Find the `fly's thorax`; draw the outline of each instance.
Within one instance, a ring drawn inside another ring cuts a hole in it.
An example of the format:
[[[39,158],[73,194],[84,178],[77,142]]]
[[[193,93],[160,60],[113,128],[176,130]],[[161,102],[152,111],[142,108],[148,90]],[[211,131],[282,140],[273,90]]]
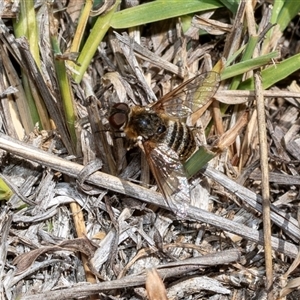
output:
[[[163,134],[166,130],[167,122],[164,117],[151,109],[147,107],[136,106],[131,108],[131,111],[129,115],[128,121],[124,129],[124,131],[129,139],[135,140],[141,136],[145,140],[156,139]]]
[[[174,119],[163,113],[159,113],[147,107],[136,106],[132,107],[128,117],[128,121],[124,129],[124,131],[129,139],[136,141],[140,136],[145,141],[150,141],[154,143],[162,143],[166,145],[177,153],[181,161],[186,161],[196,149],[196,144],[193,133],[185,123],[178,120]]]
[[[178,120],[169,119],[167,124],[165,133],[161,137],[158,142],[167,144],[166,145],[177,153],[181,161],[186,161],[193,153],[196,149],[196,144],[193,132],[191,130],[185,123]]]

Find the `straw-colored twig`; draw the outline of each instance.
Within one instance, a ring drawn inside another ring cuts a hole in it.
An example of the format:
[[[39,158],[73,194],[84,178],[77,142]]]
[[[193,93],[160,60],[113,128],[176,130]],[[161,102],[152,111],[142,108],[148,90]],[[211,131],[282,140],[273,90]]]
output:
[[[260,159],[262,175],[262,190],[263,212],[263,220],[264,242],[265,257],[266,271],[266,289],[269,300],[273,299],[272,289],[273,285],[273,275],[272,256],[271,233],[270,203],[269,179],[268,158],[268,148],[266,128],[265,114],[264,99],[262,93],[261,94],[262,89],[260,77],[258,72],[254,74],[256,91],[257,111],[258,128],[260,151]]]

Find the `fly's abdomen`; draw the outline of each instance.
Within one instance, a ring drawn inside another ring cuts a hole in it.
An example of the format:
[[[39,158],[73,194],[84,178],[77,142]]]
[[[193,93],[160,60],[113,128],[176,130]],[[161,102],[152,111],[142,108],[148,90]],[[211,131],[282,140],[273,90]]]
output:
[[[194,137],[192,132],[186,124],[175,120],[169,120],[166,130],[165,134],[161,137],[160,141],[166,144],[179,155],[180,161],[184,161],[188,159],[196,149],[196,145]]]

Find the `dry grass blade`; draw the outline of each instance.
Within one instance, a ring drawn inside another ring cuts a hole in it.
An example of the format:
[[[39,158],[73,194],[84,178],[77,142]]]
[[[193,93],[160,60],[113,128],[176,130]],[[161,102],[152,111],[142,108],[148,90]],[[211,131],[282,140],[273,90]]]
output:
[[[298,277],[299,278],[295,278],[289,281],[287,285],[280,291],[280,297],[283,297],[279,300],[284,299],[285,299],[284,296],[285,297],[290,294],[290,293],[294,291],[298,291],[299,289],[300,282],[300,278]]]
[[[4,262],[8,252],[8,245],[6,242],[8,238],[9,233],[9,229],[11,225],[12,220],[12,216],[8,211],[4,210],[1,212],[0,219],[1,220],[0,227],[1,228],[0,235],[0,242],[1,240],[0,249],[0,259]],[[1,263],[0,270],[0,275],[4,277],[5,271],[5,265]],[[2,283],[0,287],[0,293],[4,293],[3,287]]]
[[[214,98],[218,101],[222,103],[231,105],[240,104],[250,101],[255,97],[255,93],[254,91],[228,90],[224,90],[217,92],[214,96]],[[262,91],[261,91],[264,98],[268,97],[269,98],[273,98],[275,97],[286,98],[288,102],[290,97],[290,99],[291,103],[297,107],[299,107],[299,103],[300,102],[295,99],[300,98],[300,94],[299,91],[287,91],[277,90],[279,91],[273,90],[264,90]]]
[[[292,291],[300,289],[299,288],[299,277],[291,280],[288,280],[288,276],[299,266],[300,260],[300,254],[299,252],[296,258],[291,265],[287,271],[282,277],[281,279],[284,284],[284,286],[280,292],[280,297],[284,297],[292,292]]]
[[[70,209],[72,213],[75,227],[77,235],[80,239],[85,237],[87,233],[84,220],[84,216],[82,211],[81,206],[74,202],[75,203],[70,203]],[[96,279],[94,274],[93,273],[90,268],[89,261],[91,255],[89,255],[81,250],[81,253],[80,253],[84,269],[87,282],[92,283],[96,283]],[[91,300],[96,298],[92,297],[91,296]]]
[[[146,288],[149,300],[167,300],[166,290],[164,286],[163,282],[158,273],[156,269],[149,269],[148,271],[147,269],[146,282]]]
[[[264,247],[265,253],[266,271],[266,275],[267,279],[266,288],[268,295],[269,300],[273,299],[272,289],[273,287],[273,277],[272,254],[271,235],[270,200],[269,181],[268,158],[268,151],[265,116],[264,99],[261,90],[262,92],[261,82],[259,73],[255,73],[256,99],[257,100],[258,120],[259,142],[261,162],[262,176],[262,195],[263,213],[264,235]]]
[[[169,71],[183,78],[185,74],[182,73],[181,69],[177,66],[165,60],[146,49],[137,44],[137,43],[133,42],[133,48],[140,57],[153,64],[164,68],[164,69]],[[131,41],[126,36],[122,36],[117,33],[115,33],[117,38],[123,43],[129,47],[131,47]]]

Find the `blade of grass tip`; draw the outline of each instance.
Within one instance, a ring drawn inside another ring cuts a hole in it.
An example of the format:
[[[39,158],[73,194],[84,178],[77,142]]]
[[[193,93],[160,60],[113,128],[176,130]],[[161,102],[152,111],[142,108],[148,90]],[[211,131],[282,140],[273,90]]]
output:
[[[140,5],[117,12],[113,17],[111,21],[111,25],[114,29],[118,29],[125,28],[142,25],[153,22],[159,21],[192,13],[204,11],[211,10],[222,7],[222,5],[219,1],[213,0],[202,1],[186,0],[185,1],[179,0],[168,1],[162,0],[157,0],[151,2]]]
[[[266,89],[270,87],[283,79],[287,77],[291,74],[300,69],[300,54],[297,54],[277,64],[271,66],[263,70],[261,73],[263,88]],[[240,84],[239,89],[246,90],[254,90],[254,83],[253,78],[250,78]]]
[[[96,21],[81,52],[79,56],[77,61],[79,65],[74,67],[77,73],[73,75],[75,82],[79,83],[82,79],[82,78],[92,59],[96,51],[98,46],[107,32],[111,25],[111,20],[122,0],[117,0],[113,6],[110,11],[109,11],[104,15],[99,16]]]
[[[268,146],[266,129],[265,110],[265,104],[262,89],[261,81],[259,73],[255,73],[254,76],[255,84],[255,88],[257,107],[258,135],[259,133],[259,146],[261,167],[262,175],[262,193],[263,215],[263,222],[264,244],[265,255],[266,273],[266,288],[268,299],[273,299],[272,296],[273,274],[272,257],[271,232],[270,200],[269,179],[268,152]]]

